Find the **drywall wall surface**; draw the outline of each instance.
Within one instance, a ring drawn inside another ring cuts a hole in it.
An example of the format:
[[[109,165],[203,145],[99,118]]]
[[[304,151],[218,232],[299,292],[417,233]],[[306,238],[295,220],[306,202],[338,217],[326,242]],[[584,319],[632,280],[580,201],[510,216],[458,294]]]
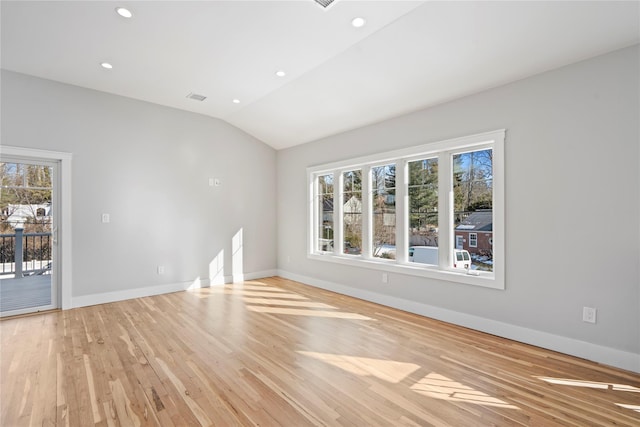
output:
[[[278,214],[279,231],[278,266],[283,274],[350,289],[357,295],[377,295],[398,302],[415,303],[519,328],[615,350],[633,358],[640,354],[639,197],[639,50],[638,45],[509,84],[438,106],[307,144],[278,152]],[[505,150],[506,200],[506,290],[496,290],[393,273],[389,274],[388,283],[382,283],[381,271],[316,261],[306,257],[307,206],[306,167],[503,128],[506,132]],[[581,321],[583,306],[598,308],[596,325]]]
[[[2,70],[2,145],[68,152],[73,154],[72,193],[73,297],[113,293],[124,296],[129,289],[155,288],[178,283],[208,284],[215,278],[228,280],[275,270],[276,265],[275,174],[276,154],[272,148],[223,121],[135,100],[32,77]],[[101,223],[103,212],[110,215],[110,223]],[[164,274],[158,274],[158,266],[164,266]]]

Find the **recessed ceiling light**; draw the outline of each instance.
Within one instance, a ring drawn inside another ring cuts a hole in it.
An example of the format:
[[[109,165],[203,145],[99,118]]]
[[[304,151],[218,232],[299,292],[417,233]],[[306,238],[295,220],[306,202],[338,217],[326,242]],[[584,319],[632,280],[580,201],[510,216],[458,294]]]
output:
[[[278,70],[275,74],[277,75],[275,76],[282,77],[286,76],[286,73],[282,70]]]
[[[129,10],[123,7],[119,7],[115,9],[117,13],[121,16],[125,18],[131,18],[132,16],[132,12]]]
[[[240,100],[238,99],[233,99],[232,103],[233,102],[235,104],[239,104],[240,102]]]
[[[111,69],[113,68],[112,64],[111,64],[107,62],[103,62],[100,64],[103,68],[107,69]]]
[[[364,26],[366,22],[365,18],[357,17],[351,21],[352,26],[356,28],[359,28]]]

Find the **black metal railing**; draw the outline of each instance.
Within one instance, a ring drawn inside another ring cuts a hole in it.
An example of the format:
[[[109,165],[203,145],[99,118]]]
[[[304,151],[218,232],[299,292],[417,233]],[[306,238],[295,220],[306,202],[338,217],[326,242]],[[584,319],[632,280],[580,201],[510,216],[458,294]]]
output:
[[[52,256],[51,251],[51,232],[31,233],[25,233],[20,229],[16,229],[16,234],[0,234],[0,274],[14,274],[21,277],[26,274],[38,272],[43,272],[50,269],[51,260]]]

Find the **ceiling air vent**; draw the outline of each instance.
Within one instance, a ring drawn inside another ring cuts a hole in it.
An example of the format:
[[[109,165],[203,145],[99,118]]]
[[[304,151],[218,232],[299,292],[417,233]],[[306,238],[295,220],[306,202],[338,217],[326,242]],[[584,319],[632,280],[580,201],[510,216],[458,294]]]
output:
[[[317,3],[323,7],[326,8],[332,4],[335,0],[313,0]]]
[[[189,93],[187,96],[187,98],[192,99],[198,101],[203,101],[207,98],[206,96],[193,93]]]

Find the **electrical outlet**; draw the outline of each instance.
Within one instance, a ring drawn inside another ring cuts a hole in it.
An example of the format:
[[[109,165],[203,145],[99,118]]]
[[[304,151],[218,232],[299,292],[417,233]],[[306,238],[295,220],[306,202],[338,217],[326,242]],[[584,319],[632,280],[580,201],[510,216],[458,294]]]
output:
[[[596,318],[597,310],[596,308],[588,307],[583,307],[583,316],[582,320],[585,322],[592,323],[596,324]]]
[[[388,283],[388,273],[382,273],[382,282],[384,283]]]
[[[104,213],[101,215],[101,219],[102,223],[109,223],[110,221],[110,215],[108,213]]]
[[[157,274],[159,275],[163,275],[165,272],[165,267],[163,265],[159,265],[157,268]]]

